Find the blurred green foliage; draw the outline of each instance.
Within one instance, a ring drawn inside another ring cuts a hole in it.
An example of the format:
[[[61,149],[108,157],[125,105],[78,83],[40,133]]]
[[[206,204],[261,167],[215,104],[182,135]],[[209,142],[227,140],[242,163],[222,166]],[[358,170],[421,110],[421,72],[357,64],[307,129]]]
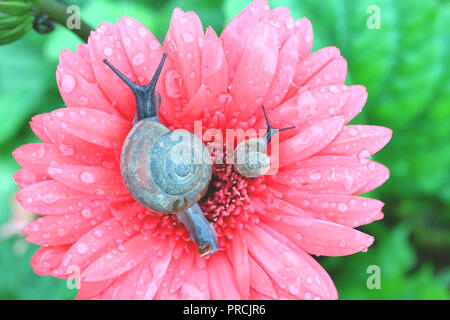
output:
[[[365,85],[369,93],[367,105],[353,123],[381,125],[394,129],[393,138],[387,147],[373,157],[390,168],[392,177],[380,188],[369,194],[385,202],[385,219],[360,229],[376,236],[376,242],[367,252],[345,257],[319,258],[336,283],[341,299],[449,299],[450,277],[450,64],[450,2],[442,0],[320,0],[271,0],[271,7],[288,6],[294,18],[309,17],[314,29],[314,50],[331,45],[339,47],[348,62],[348,83]],[[11,176],[19,168],[11,156],[11,150],[25,143],[35,141],[28,124],[32,115],[48,111],[63,105],[56,86],[55,73],[59,51],[65,48],[74,49],[79,42],[76,36],[58,26],[54,32],[45,36],[30,32],[20,41],[0,47],[0,156],[0,226],[10,219],[13,194],[17,191]],[[174,6],[196,11],[205,26],[211,25],[219,34],[227,23],[251,1],[240,0],[189,0],[119,1],[107,0],[85,1],[69,1],[80,6],[83,19],[95,27],[102,21],[115,23],[120,16],[129,15],[146,24],[159,39],[163,41]],[[36,247],[23,242],[22,236],[18,234],[0,242],[0,299],[71,299],[75,293],[65,288],[65,281],[35,275],[28,264]],[[369,290],[366,285],[369,265],[378,265],[381,271],[381,289]],[[366,22],[372,13],[367,10],[370,5],[379,6],[381,17],[381,29],[368,29]]]

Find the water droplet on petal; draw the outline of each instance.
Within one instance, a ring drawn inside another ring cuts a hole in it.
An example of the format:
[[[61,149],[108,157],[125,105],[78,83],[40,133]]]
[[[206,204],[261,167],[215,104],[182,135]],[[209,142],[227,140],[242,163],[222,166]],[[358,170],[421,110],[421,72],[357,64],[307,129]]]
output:
[[[150,44],[150,48],[153,50],[157,50],[158,49],[160,45],[158,41],[157,40],[153,40]]]
[[[288,17],[286,20],[286,26],[288,30],[289,28],[289,30],[294,28],[295,24],[295,20],[291,17]]]
[[[83,254],[87,252],[88,248],[86,244],[82,243],[80,243],[78,244],[76,249],[79,254]]]
[[[338,210],[342,212],[346,212],[348,210],[348,206],[344,203],[339,203],[338,208]]]
[[[85,218],[90,218],[92,215],[92,211],[88,208],[84,208],[81,212],[82,216]]]
[[[69,93],[73,91],[76,85],[76,81],[74,77],[70,75],[66,74],[65,74],[62,79],[61,82],[61,88],[63,92]]]
[[[138,30],[139,35],[143,37],[147,35],[148,32],[146,28],[142,26],[142,28],[141,26]]]
[[[139,53],[132,58],[132,64],[136,66],[140,65],[145,62],[145,56],[142,52],[140,53]]]
[[[310,179],[314,181],[317,181],[321,179],[321,174],[319,173],[315,173],[310,175]]]
[[[87,184],[91,184],[95,182],[95,178],[93,174],[87,171],[85,171],[81,173],[80,176],[81,181]]]
[[[194,41],[194,37],[189,33],[185,32],[184,34],[183,32],[183,36],[182,34],[184,40],[186,43],[190,43]]]
[[[73,155],[74,153],[74,152],[73,148],[67,145],[61,144],[59,147],[60,152],[64,154],[65,155]]]
[[[110,47],[106,47],[104,50],[104,54],[109,57],[113,54],[113,49]]]

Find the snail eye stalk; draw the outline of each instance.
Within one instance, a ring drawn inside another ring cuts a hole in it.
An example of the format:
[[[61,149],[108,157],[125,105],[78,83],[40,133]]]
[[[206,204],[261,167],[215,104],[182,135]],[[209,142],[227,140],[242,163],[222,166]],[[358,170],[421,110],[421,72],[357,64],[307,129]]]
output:
[[[273,127],[270,123],[264,106],[262,106],[262,107],[267,125],[268,129],[264,137],[265,137],[266,141],[266,144],[267,146],[275,133],[280,132],[287,130],[297,128],[294,126],[292,126],[278,129]]]
[[[152,79],[148,85],[144,86],[139,86],[134,82],[129,79],[109,62],[107,59],[103,59],[103,61],[124,83],[128,85],[132,91],[136,98],[137,117],[137,121],[149,118],[157,118],[158,109],[161,101],[159,94],[155,94],[155,90],[156,86],[158,80],[167,55],[166,53],[163,53],[163,56],[155,73]]]

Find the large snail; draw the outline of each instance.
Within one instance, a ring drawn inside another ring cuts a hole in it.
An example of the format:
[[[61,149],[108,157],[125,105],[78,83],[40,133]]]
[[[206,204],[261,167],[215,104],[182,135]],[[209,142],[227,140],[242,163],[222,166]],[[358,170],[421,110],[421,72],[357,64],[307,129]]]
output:
[[[233,162],[236,169],[240,174],[246,177],[253,178],[266,174],[270,167],[270,159],[266,152],[266,150],[274,134],[286,130],[296,128],[294,126],[278,129],[274,128],[270,123],[264,106],[262,106],[268,129],[264,136],[260,138],[253,138],[245,140],[238,144],[233,154]]]
[[[184,224],[190,233],[192,239],[198,246],[198,252],[203,255],[211,254],[218,250],[216,233],[214,228],[205,217],[197,202],[205,195],[211,179],[212,171],[210,155],[207,148],[199,138],[186,130],[178,129],[172,131],[158,121],[158,110],[161,100],[160,94],[155,94],[155,88],[167,55],[164,53],[161,61],[150,83],[146,86],[140,86],[130,80],[106,60],[102,60],[114,71],[117,76],[129,86],[136,98],[136,105],[137,111],[133,126],[124,143],[121,154],[121,172],[127,187],[134,199],[145,207],[154,211],[167,214],[177,214],[178,219]]]

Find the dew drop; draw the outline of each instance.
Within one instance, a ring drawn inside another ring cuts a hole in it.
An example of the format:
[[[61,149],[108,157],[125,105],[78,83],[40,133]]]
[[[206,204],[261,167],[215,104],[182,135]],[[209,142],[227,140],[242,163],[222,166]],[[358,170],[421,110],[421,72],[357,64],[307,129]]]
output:
[[[142,52],[140,53],[139,53],[132,58],[132,64],[136,66],[140,65],[145,62],[145,56]]]
[[[294,28],[295,24],[295,20],[291,17],[288,17],[286,20],[286,26],[288,30],[289,28],[289,30]]]
[[[73,148],[67,145],[62,144],[59,146],[59,150],[65,155],[73,155],[74,153],[74,152]]]
[[[123,42],[125,46],[129,46],[131,42],[131,39],[129,37],[125,37],[123,40]]]
[[[342,212],[346,212],[348,210],[348,206],[344,203],[339,203],[338,208],[338,210]]]
[[[84,96],[80,96],[79,101],[82,106],[83,104],[83,106],[88,104],[88,99]],[[84,115],[81,112],[79,113],[82,115]],[[83,111],[84,113],[85,115],[85,111]]]
[[[190,43],[194,41],[194,37],[189,33],[185,32],[184,34],[183,32],[183,36],[182,34],[184,40],[186,43]]]
[[[85,171],[81,173],[80,176],[81,181],[87,184],[91,184],[95,182],[95,178],[93,174],[87,171]]]
[[[109,57],[112,56],[113,52],[113,49],[110,47],[106,47],[103,52],[104,52],[105,55]]]
[[[321,174],[319,173],[315,173],[310,175],[310,179],[314,181],[317,181],[321,179]]]
[[[92,211],[88,208],[84,208],[81,212],[82,216],[85,218],[90,218],[92,215]]]
[[[69,93],[73,91],[76,85],[76,81],[74,77],[70,75],[66,74],[65,74],[62,79],[61,82],[61,88],[63,92]]]
[[[160,45],[158,41],[157,40],[153,40],[150,44],[150,48],[153,50],[157,50],[158,49]]]
[[[147,35],[147,33],[148,33],[146,28],[142,26],[142,28],[141,26],[138,30],[139,35],[143,37]]]
[[[87,252],[88,248],[86,244],[82,243],[81,243],[77,245],[77,249],[76,249],[79,254],[83,254]]]

